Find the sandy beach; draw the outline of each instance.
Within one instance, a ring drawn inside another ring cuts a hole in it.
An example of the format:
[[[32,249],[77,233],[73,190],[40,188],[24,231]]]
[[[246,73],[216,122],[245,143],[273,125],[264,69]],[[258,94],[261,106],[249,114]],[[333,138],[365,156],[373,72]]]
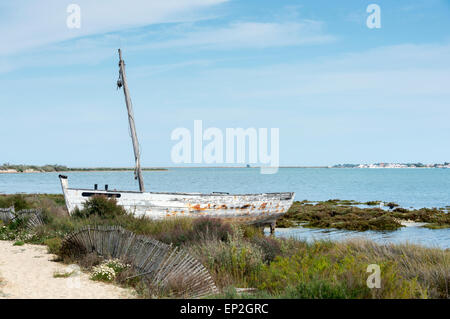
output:
[[[21,299],[35,298],[38,299],[113,299],[134,298],[132,291],[109,284],[93,281],[89,279],[89,275],[78,270],[77,266],[73,265],[67,265],[57,262],[52,261],[56,255],[48,254],[46,246],[34,245],[26,244],[22,246],[13,246],[13,242],[9,241],[0,241],[0,299],[8,298]],[[70,277],[64,278],[55,278],[54,273],[70,273],[74,272]]]

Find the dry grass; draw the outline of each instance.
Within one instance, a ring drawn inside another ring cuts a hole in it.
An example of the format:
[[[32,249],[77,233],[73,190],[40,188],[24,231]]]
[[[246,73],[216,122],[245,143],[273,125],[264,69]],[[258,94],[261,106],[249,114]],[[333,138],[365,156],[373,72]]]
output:
[[[356,253],[360,258],[368,263],[380,263],[387,260],[396,262],[397,275],[408,280],[417,280],[427,291],[427,297],[432,298],[450,298],[450,251],[436,248],[426,248],[421,246],[410,244],[396,244],[378,245],[372,242],[365,240],[352,240],[347,242],[336,244],[338,253]]]

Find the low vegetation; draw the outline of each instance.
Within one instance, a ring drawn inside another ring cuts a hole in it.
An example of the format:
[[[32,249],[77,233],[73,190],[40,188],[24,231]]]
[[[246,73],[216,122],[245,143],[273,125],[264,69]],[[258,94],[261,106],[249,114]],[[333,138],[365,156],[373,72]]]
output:
[[[362,203],[353,201],[333,200],[320,202],[298,201],[294,203],[290,209],[277,224],[278,227],[293,227],[300,224],[304,227],[332,228],[361,231],[370,230],[395,230],[402,227],[402,221],[411,221],[428,223],[423,227],[434,228],[446,228],[450,227],[450,214],[444,209],[431,208],[413,209],[407,209],[399,207],[397,203],[385,203],[378,201],[373,201]]]
[[[450,251],[406,244],[400,245],[380,245],[367,241],[329,242],[325,241],[308,242],[264,236],[260,229],[254,227],[230,224],[207,218],[195,219],[180,218],[155,221],[143,217],[137,218],[124,212],[113,200],[102,197],[92,197],[81,210],[70,216],[65,212],[63,197],[56,195],[16,195],[12,196],[0,196],[0,207],[41,208],[46,223],[30,231],[24,228],[24,223],[14,222],[0,227],[0,239],[48,245],[49,252],[58,255],[61,261],[69,263],[75,262],[84,270],[90,272],[93,279],[134,287],[141,297],[171,296],[171,292],[157,292],[149,290],[123,261],[111,260],[95,254],[88,254],[76,260],[67,259],[60,248],[65,235],[85,225],[118,225],[124,228],[186,249],[208,269],[221,292],[212,298],[450,298]],[[384,219],[377,207],[370,211],[362,212],[356,207],[348,207],[350,203],[325,202],[317,204],[296,202],[290,214],[304,214],[300,221],[309,223],[315,227],[328,227],[350,223],[350,216],[374,214],[377,221],[369,219],[368,226],[359,226],[355,229],[369,229]],[[382,222],[396,224],[396,214],[410,214],[408,218],[417,218],[437,223],[431,213],[414,211],[402,212],[394,209],[388,211],[390,219]],[[372,264],[379,265],[381,272],[381,288],[371,288],[366,285],[369,274],[366,267]],[[251,292],[242,293],[238,288],[256,288]],[[327,225],[325,216],[330,216],[331,220]],[[331,219],[340,215],[345,216],[341,219]],[[313,214],[319,214],[319,218],[313,219]],[[64,278],[65,274],[54,274]],[[172,289],[178,289],[175,282]]]
[[[15,244],[12,245],[17,246],[22,246],[26,243],[23,241],[19,240],[13,243]]]
[[[92,280],[108,282],[112,282],[123,272],[131,265],[123,264],[120,260],[114,259],[103,260],[99,265],[93,267],[92,272],[91,278]]]
[[[6,163],[0,166],[0,173],[3,171],[12,171],[21,173],[24,172],[58,172],[81,171],[132,171],[135,169],[133,168],[122,167],[118,168],[103,167],[91,168],[70,168],[66,166],[57,164],[40,166],[34,165],[28,165],[18,164],[20,165]],[[164,168],[142,168],[142,170],[147,171],[153,171],[168,170]]]
[[[68,278],[72,276],[75,272],[74,271],[72,272],[55,272],[53,275],[54,278]]]
[[[3,170],[7,171],[8,170],[12,170],[18,172],[25,172],[29,171],[42,172],[57,172],[69,170],[66,166],[56,164],[52,165],[45,165],[41,166],[31,165],[21,165],[23,164],[18,165],[6,163],[2,165],[0,165],[0,172]]]

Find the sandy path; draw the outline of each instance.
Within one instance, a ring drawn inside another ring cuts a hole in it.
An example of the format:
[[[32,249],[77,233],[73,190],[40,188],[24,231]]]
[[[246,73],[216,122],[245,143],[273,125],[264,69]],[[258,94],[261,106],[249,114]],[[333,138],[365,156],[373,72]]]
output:
[[[70,272],[74,269],[64,264],[51,261],[55,256],[47,253],[47,247],[45,246],[26,244],[22,246],[13,246],[13,242],[9,241],[0,241],[0,299],[5,298],[32,298],[45,299],[52,298],[59,299],[65,298],[84,299],[134,298],[132,291],[109,284],[97,282],[90,280],[88,274],[77,271],[71,276],[67,278],[54,278],[54,273],[65,273]]]

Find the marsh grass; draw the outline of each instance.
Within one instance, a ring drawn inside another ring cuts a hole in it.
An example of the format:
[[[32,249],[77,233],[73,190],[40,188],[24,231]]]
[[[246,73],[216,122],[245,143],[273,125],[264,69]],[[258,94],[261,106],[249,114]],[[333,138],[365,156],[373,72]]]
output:
[[[348,248],[347,244],[323,242],[316,242],[303,249],[296,250],[290,257],[277,257],[272,263],[264,266],[259,277],[258,286],[259,290],[266,290],[275,295],[292,298],[417,298],[426,297],[425,289],[418,284],[416,280],[398,276],[396,261],[389,258],[373,259],[369,258],[365,259]],[[369,264],[377,264],[381,267],[382,281],[380,289],[369,289],[366,284],[367,275],[366,270]]]
[[[240,287],[250,287],[258,275],[263,264],[263,255],[260,249],[256,246],[246,241],[238,242],[240,241],[231,240],[228,242],[217,241],[204,241],[199,243],[193,244],[189,247],[191,252],[210,272],[214,278],[216,284],[220,287],[225,287],[231,285],[236,285]]]
[[[421,246],[410,244],[405,244],[395,245],[391,244],[385,245],[377,245],[372,242],[363,240],[353,240],[347,242],[345,246],[341,245],[337,247],[342,253],[346,250],[357,255],[362,261],[366,262],[379,263],[388,260],[393,261],[395,265],[396,274],[406,280],[414,281],[422,287],[423,291],[427,291],[427,297],[434,298],[450,298],[450,251],[436,248],[426,248]]]

